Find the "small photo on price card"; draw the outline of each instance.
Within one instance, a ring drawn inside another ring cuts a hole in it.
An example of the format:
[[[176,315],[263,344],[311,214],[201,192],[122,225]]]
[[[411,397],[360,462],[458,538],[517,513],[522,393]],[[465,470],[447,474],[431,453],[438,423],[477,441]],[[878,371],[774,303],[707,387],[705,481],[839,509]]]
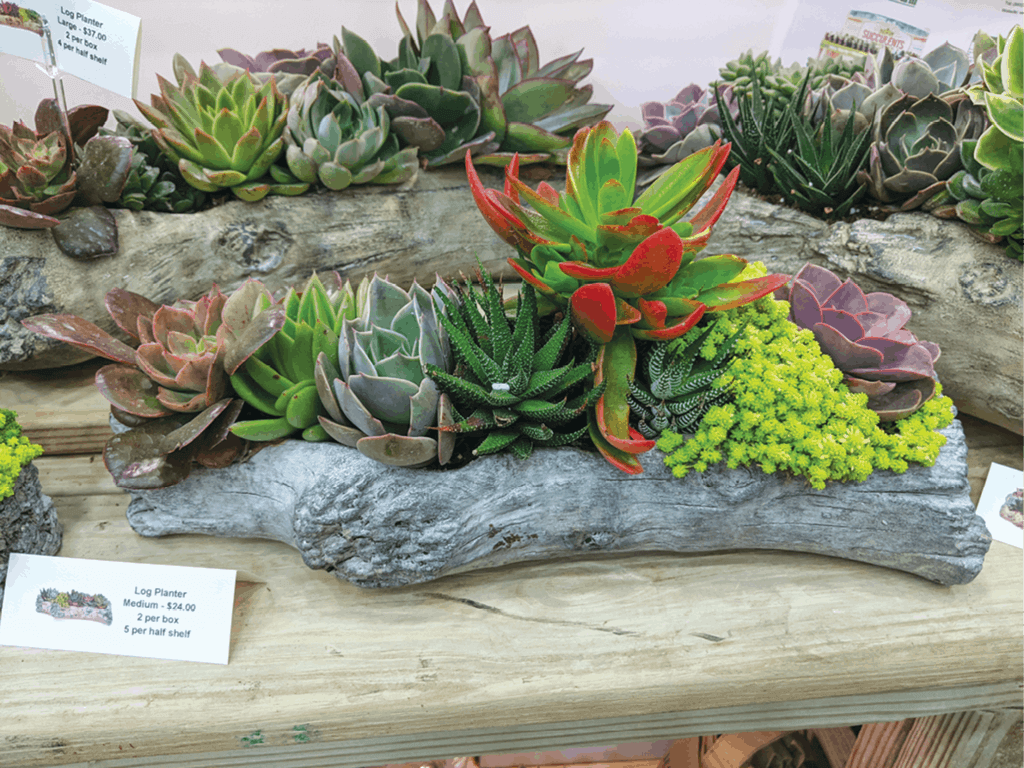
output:
[[[0,617],[0,645],[89,652],[224,664],[228,663],[230,633],[236,572],[229,570],[105,561],[17,554],[11,555]]]

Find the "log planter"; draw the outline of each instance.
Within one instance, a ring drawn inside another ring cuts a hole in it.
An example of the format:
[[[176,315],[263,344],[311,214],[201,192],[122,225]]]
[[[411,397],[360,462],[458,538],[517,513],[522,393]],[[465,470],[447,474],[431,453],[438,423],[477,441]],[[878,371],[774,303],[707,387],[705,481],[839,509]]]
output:
[[[109,626],[112,622],[112,610],[109,606],[104,608],[76,605],[62,606],[56,602],[44,600],[42,596],[38,596],[36,602],[36,611],[51,616],[56,619],[67,619],[93,621]]]
[[[970,500],[964,436],[958,420],[942,431],[948,439],[933,467],[913,466],[902,476],[880,470],[861,483],[832,483],[819,492],[804,482],[751,469],[729,470],[721,464],[677,480],[654,451],[644,458],[645,474],[628,477],[594,453],[574,448],[538,449],[525,461],[506,455],[482,457],[456,469],[407,469],[385,466],[341,445],[290,440],[264,448],[245,462],[222,469],[197,469],[183,482],[165,489],[132,492],[126,516],[136,532],[143,535],[198,534],[278,540],[298,549],[306,564],[363,587],[395,587],[488,567],[553,558],[649,552],[700,553],[725,550],[782,550],[840,557],[901,570],[946,585],[968,583],[978,574],[992,539]]]
[[[254,205],[235,200],[197,214],[161,214],[116,210],[121,246],[117,256],[81,263],[60,253],[48,232],[0,229],[0,368],[29,369],[71,364],[85,359],[84,354],[26,331],[18,321],[33,314],[70,312],[117,333],[102,304],[110,287],[127,288],[162,302],[200,296],[215,282],[226,291],[255,276],[274,289],[303,281],[312,271],[333,269],[354,280],[377,271],[407,286],[414,278],[430,284],[436,272],[447,277],[475,270],[477,256],[491,272],[513,276],[505,261],[513,251],[495,236],[475,207],[461,166],[422,172],[412,182],[394,187],[363,187],[291,198],[270,197]],[[737,190],[704,253],[729,253],[764,262],[771,271],[794,274],[807,260],[854,279],[866,291],[887,290],[908,302],[914,314],[909,327],[920,338],[938,343],[943,352],[935,367],[945,391],[963,411],[1024,435],[1024,266],[1007,258],[1000,247],[978,241],[961,222],[939,220],[925,213],[894,214],[885,221],[866,219],[829,225],[793,209],[774,205]],[[562,169],[530,168],[523,175],[551,175],[552,183],[564,178]],[[501,175],[492,169],[480,169],[485,186],[501,187]]]
[[[60,550],[63,530],[52,500],[42,492],[37,467],[31,462],[23,467],[15,483],[12,495],[0,501],[0,607],[3,599],[4,587],[10,555],[14,552],[26,554],[55,555]]]

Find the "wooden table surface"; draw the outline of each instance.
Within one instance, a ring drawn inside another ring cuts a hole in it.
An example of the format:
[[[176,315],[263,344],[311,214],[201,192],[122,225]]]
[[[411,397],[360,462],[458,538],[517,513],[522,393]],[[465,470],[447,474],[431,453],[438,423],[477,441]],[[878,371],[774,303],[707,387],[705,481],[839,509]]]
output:
[[[55,380],[52,373],[0,374],[0,406],[15,408],[30,437],[71,453],[37,459],[44,491],[53,497],[65,529],[61,556],[238,569],[230,659],[227,666],[6,647],[0,648],[0,766],[44,766],[106,761],[95,765],[185,765],[181,754],[190,754],[188,765],[361,766],[408,760],[618,743],[712,733],[856,724],[955,711],[1021,706],[1024,675],[1024,561],[1021,550],[994,541],[981,573],[971,584],[944,588],[911,575],[858,563],[802,554],[736,552],[697,556],[652,555],[579,559],[513,566],[386,591],[367,591],[306,567],[295,550],[275,542],[190,536],[146,539],[134,534],[123,515],[129,498],[113,486],[96,451],[103,440],[105,402],[88,387],[95,364],[89,362]],[[965,418],[975,502],[990,461],[1021,467],[1020,437]]]

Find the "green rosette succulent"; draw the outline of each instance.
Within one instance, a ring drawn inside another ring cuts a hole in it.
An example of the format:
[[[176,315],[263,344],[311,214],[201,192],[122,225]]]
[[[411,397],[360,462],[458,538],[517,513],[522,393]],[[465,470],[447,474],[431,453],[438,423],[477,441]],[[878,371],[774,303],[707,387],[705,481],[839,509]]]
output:
[[[349,281],[343,282],[337,272],[328,272],[322,278],[314,273],[299,292],[290,287],[278,301],[258,280],[248,283],[247,313],[255,322],[268,313],[281,312],[284,319],[280,329],[231,375],[231,385],[244,401],[271,418],[240,421],[232,426],[232,433],[249,440],[265,442],[301,433],[302,439],[312,442],[327,441],[329,436],[320,425],[319,418],[328,414],[320,400],[315,373],[317,359],[322,352],[332,366],[337,367],[338,339],[344,321],[355,317],[355,295]]]
[[[201,191],[212,192],[229,189],[239,198],[248,201],[260,200],[268,194],[298,195],[306,191],[309,186],[271,168],[284,149],[283,133],[287,116],[287,100],[272,79],[262,84],[246,72],[235,73],[222,81],[204,61],[198,74],[179,56],[175,56],[175,69],[179,82],[176,86],[158,75],[161,94],[151,96],[151,106],[135,100],[136,106],[155,127],[151,134],[162,151],[173,160],[187,182]]]
[[[482,296],[467,283],[460,302],[446,298],[447,312],[440,319],[449,336],[458,364],[453,374],[428,364],[427,371],[440,389],[453,399],[451,422],[440,425],[442,432],[485,435],[472,454],[485,455],[507,450],[523,460],[531,454],[535,445],[553,447],[571,444],[587,435],[586,410],[595,405],[604,390],[604,385],[579,388],[591,375],[597,347],[581,339],[589,353],[584,360],[567,359],[566,351],[572,337],[570,319],[566,317],[554,324],[544,337],[540,336],[535,288],[524,283],[518,296],[514,323],[506,317],[501,294],[488,273],[481,271]]]
[[[351,64],[358,84],[345,88],[362,100],[363,94],[371,107],[384,106],[391,119],[391,129],[405,145],[417,148],[420,157],[427,166],[438,166],[460,159],[468,149],[476,154],[496,149],[498,145],[492,132],[481,129],[480,93],[464,67],[456,42],[439,26],[418,43],[408,34],[400,41],[398,57],[391,61],[382,61],[365,40],[347,29],[342,28],[342,43],[334,42],[338,65]]]
[[[391,184],[406,181],[414,176],[418,168],[416,147],[399,150],[398,138],[390,132],[390,119],[384,105],[374,108],[340,88],[333,87],[319,76],[308,80],[293,92],[284,134],[286,147],[285,158],[290,172],[301,181],[311,183],[320,182],[329,189],[342,190],[353,184]]]
[[[117,128],[113,134],[101,128],[101,135],[114,135],[127,138],[134,149],[127,179],[117,204],[125,208],[136,211],[147,210],[172,213],[183,213],[199,209],[206,202],[206,194],[185,182],[177,168],[161,151],[147,128],[128,114],[119,110],[113,110]]]
[[[1014,174],[1020,187],[1024,162],[1024,30],[1017,24],[1006,37],[999,36],[996,48],[996,58],[990,63],[985,61],[984,54],[979,55],[976,66],[983,72],[983,83],[972,87],[969,94],[976,103],[983,104],[991,124],[979,138],[973,154],[978,163],[992,171],[1003,171]]]
[[[742,332],[742,328],[724,341],[710,360],[703,360],[699,354],[715,329],[710,323],[704,331],[688,342],[680,339],[669,342],[658,342],[650,347],[638,369],[642,375],[630,382],[629,406],[637,422],[637,430],[647,438],[655,439],[667,428],[681,433],[692,432],[710,408],[730,400],[726,372]]]
[[[945,191],[936,198],[932,213],[943,218],[957,217],[971,225],[973,230],[984,239],[994,243],[1005,242],[1006,255],[1023,262],[1022,241],[1024,237],[1024,184],[1020,173],[1005,169],[992,170],[980,164],[975,157],[977,141],[964,141],[961,152],[964,168],[949,179]]]
[[[493,39],[473,3],[464,22],[459,22],[449,1],[442,16],[442,23],[447,22],[458,44],[459,51],[479,91],[482,114],[482,129],[493,131],[499,146],[497,151],[477,157],[477,163],[504,166],[519,152],[519,163],[548,161],[565,164],[575,130],[599,123],[611,109],[611,105],[591,104],[593,86],[579,84],[593,69],[593,59],[579,60],[582,50],[551,61],[541,66],[538,46],[530,28],[526,26]]]
[[[408,291],[376,275],[360,284],[356,294],[357,312],[342,324],[335,355],[321,354],[316,361],[316,381],[327,415],[320,418],[320,426],[338,442],[353,447],[374,460],[394,466],[425,466],[435,462],[446,464],[451,456],[455,437],[447,433],[432,434],[451,407],[426,372],[429,366],[447,372],[453,368],[448,336],[442,325],[445,297],[450,297],[451,289],[439,278],[430,293],[414,282]]]
[[[971,102],[961,94],[954,94],[944,99],[932,94],[920,98],[906,95],[888,105],[876,117],[867,170],[862,170],[857,178],[869,185],[870,195],[884,203],[899,203],[901,210],[910,210],[921,205],[943,189],[945,181],[961,168],[961,144],[965,140],[978,138],[985,124]]]

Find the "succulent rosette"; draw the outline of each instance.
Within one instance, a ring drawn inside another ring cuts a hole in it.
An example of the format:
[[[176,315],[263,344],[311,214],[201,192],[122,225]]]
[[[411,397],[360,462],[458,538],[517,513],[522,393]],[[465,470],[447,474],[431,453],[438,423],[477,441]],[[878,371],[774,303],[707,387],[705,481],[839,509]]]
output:
[[[214,64],[213,68],[221,79],[241,71],[247,71],[262,83],[273,78],[284,95],[290,96],[303,81],[317,71],[318,67],[333,54],[329,45],[318,43],[317,48],[313,51],[276,48],[250,56],[232,48],[223,48],[216,51],[223,61],[219,64]]]
[[[979,138],[984,126],[984,120],[967,98],[958,95],[945,100],[931,94],[921,98],[906,95],[891,103],[880,112],[875,120],[873,142],[869,154],[868,169],[860,172],[859,179],[868,183],[871,195],[884,203],[900,203],[901,210],[910,210],[919,206],[942,189],[946,180],[961,168],[960,150],[963,140]]]
[[[451,300],[454,294],[440,277],[430,292],[414,282],[408,291],[375,274],[371,280],[362,282],[356,293],[356,317],[343,320],[335,358],[325,352],[317,357],[316,369],[317,384],[327,415],[320,417],[320,425],[332,438],[380,462],[396,466],[423,466],[436,462],[444,464],[450,459],[455,441],[454,434],[436,432],[442,412],[451,408],[425,370],[428,365],[449,373],[454,365],[447,334],[438,318],[444,313],[443,295]]]
[[[844,382],[851,392],[868,394],[868,407],[877,412],[881,421],[894,421],[909,415],[934,395],[937,381],[933,365],[941,353],[937,344],[919,340],[905,326],[912,314],[906,303],[885,292],[864,293],[852,280],[841,281],[832,271],[807,263],[795,276],[790,286],[779,290],[775,297],[791,302],[790,320],[798,326],[812,331],[821,349],[844,375]]]
[[[389,184],[402,182],[414,177],[418,168],[416,147],[399,150],[398,138],[390,132],[390,119],[384,105],[374,108],[342,89],[333,87],[323,79],[316,77],[310,79],[296,89],[289,108],[285,132],[286,162],[291,173],[302,182],[318,182],[333,190],[342,190],[353,184]]]
[[[519,257],[508,260],[515,270],[538,290],[538,301],[550,311],[568,309],[578,331],[600,346],[594,383],[607,385],[591,416],[591,438],[609,461],[626,472],[642,472],[636,456],[654,446],[629,426],[628,395],[638,356],[634,339],[663,340],[677,338],[698,322],[706,311],[723,310],[753,301],[783,285],[789,278],[782,274],[733,283],[747,262],[729,254],[693,260],[706,243],[737,182],[739,171],[734,168],[702,210],[688,222],[681,219],[711,185],[728,158],[729,146],[717,144],[690,156],[669,169],[634,201],[637,160],[636,145],[628,129],[619,136],[609,122],[578,130],[569,157],[564,195],[543,181],[535,192],[518,179],[518,163],[514,160],[506,170],[504,191],[485,190],[468,155],[465,161],[471,189],[481,213],[501,238],[518,249]]]
[[[701,149],[711,146],[722,137],[718,104],[707,90],[696,84],[690,84],[684,88],[669,102],[647,102],[641,105],[641,112],[644,122],[644,130],[636,136],[636,140],[640,153],[640,162],[644,164],[673,164]],[[729,94],[725,93],[722,101],[729,104]],[[719,86],[725,91],[730,91],[732,86]],[[738,107],[734,116],[738,116]]]
[[[137,344],[131,347],[92,323],[72,315],[39,315],[22,321],[25,328],[115,362],[96,371],[96,386],[112,406],[112,415],[132,429],[110,440],[104,454],[105,461],[120,488],[156,488],[173,484],[188,476],[193,459],[208,466],[223,466],[239,454],[242,442],[228,439],[228,429],[240,412],[242,403],[234,398],[227,377],[272,336],[283,323],[283,314],[267,313],[254,322],[243,306],[248,292],[243,288],[226,298],[216,286],[196,301],[181,300],[169,305],[160,305],[136,293],[115,287],[106,294],[106,306],[115,324]]]
[[[163,152],[172,159],[187,182],[201,191],[213,192],[228,188],[242,200],[255,201],[271,194],[301,195],[309,185],[268,173],[284,149],[283,133],[287,115],[287,100],[273,79],[263,84],[244,71],[221,80],[211,67],[202,62],[198,76],[182,58],[176,57],[175,68],[179,81],[177,87],[158,75],[161,94],[151,96],[151,106],[135,100],[137,107],[154,126],[153,136]]]
[[[68,112],[69,138],[56,99],[43,99],[38,106],[35,115],[35,130],[18,121],[10,128],[0,125],[0,224],[20,228],[55,228],[62,222],[54,217],[73,204],[92,206],[116,201],[126,181],[132,156],[131,145],[121,137],[95,136],[109,115],[106,108],[93,105],[77,106]],[[116,226],[107,214],[109,228],[113,228],[116,251]],[[76,145],[79,163],[75,164]]]

